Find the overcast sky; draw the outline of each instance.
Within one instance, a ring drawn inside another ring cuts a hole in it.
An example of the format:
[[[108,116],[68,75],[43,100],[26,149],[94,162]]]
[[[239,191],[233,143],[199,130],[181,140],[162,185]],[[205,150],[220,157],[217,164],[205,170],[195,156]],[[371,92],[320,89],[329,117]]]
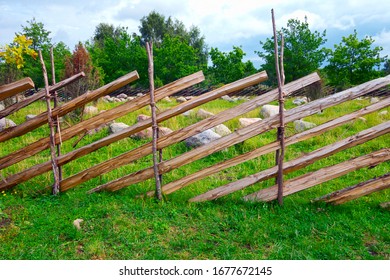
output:
[[[79,40],[84,42],[92,37],[96,26],[101,22],[128,27],[130,33],[138,32],[139,23],[141,18],[154,10],[167,16],[171,16],[180,20],[188,27],[195,25],[199,27],[209,47],[217,47],[222,51],[231,51],[233,46],[241,46],[247,54],[247,59],[251,60],[258,66],[259,58],[253,51],[262,49],[258,42],[272,36],[271,11],[273,7],[275,11],[277,30],[284,26],[289,18],[296,18],[302,21],[306,15],[310,29],[320,31],[327,30],[328,48],[341,42],[341,37],[351,35],[356,28],[360,39],[367,35],[372,36],[378,45],[384,48],[383,55],[390,55],[390,0],[372,0],[368,1],[354,0],[301,0],[297,1],[279,0],[154,0],[69,0],[65,1],[53,0],[0,0],[0,46],[11,42],[15,33],[22,30],[21,25],[26,25],[26,21],[35,17],[38,22],[42,22],[47,30],[51,31],[53,42],[64,41],[72,50]]]

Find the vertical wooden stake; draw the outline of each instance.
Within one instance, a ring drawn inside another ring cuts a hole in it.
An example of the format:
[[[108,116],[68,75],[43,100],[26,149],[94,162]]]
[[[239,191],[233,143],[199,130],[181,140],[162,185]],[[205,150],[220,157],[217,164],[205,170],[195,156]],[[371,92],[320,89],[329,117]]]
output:
[[[47,110],[48,120],[50,131],[50,142],[51,160],[54,178],[54,182],[52,190],[52,194],[57,195],[58,194],[60,190],[59,181],[59,172],[57,162],[55,147],[55,135],[54,126],[50,101],[50,96],[48,78],[46,69],[41,50],[39,50],[39,54],[40,60],[42,67],[45,84],[46,98]]]
[[[149,65],[148,70],[150,85],[150,102],[152,117],[152,127],[153,133],[152,148],[153,156],[154,174],[156,186],[156,197],[160,200],[162,200],[162,196],[161,185],[158,167],[157,148],[158,127],[156,120],[156,106],[154,98],[154,76],[153,53],[153,44],[147,42],[146,45],[148,56]]]
[[[280,142],[280,151],[276,153],[278,168],[278,174],[277,178],[278,190],[278,201],[279,205],[283,205],[283,164],[285,148],[284,137],[284,126],[285,128],[284,119],[284,97],[283,92],[284,74],[284,70],[282,70],[282,74],[279,69],[279,62],[278,47],[276,27],[275,22],[274,11],[272,8],[271,12],[272,16],[272,20],[274,39],[275,64],[276,74],[278,82],[279,102],[279,107],[280,125],[278,129],[278,137],[277,137]],[[283,46],[281,50],[282,53],[280,62],[283,66],[283,57],[282,59],[283,51]],[[282,80],[282,76],[283,74],[283,82]]]
[[[59,134],[60,138],[59,136],[60,142],[56,144],[57,149],[57,156],[58,158],[61,154],[61,146],[62,142],[61,137],[61,133],[60,124],[58,116],[56,117],[55,128],[55,132]],[[53,51],[53,47],[51,47],[50,50],[51,63],[52,77],[52,84],[53,86],[56,82],[55,73],[54,56]],[[54,91],[53,95],[54,99],[54,107],[55,109],[58,105],[58,95],[57,91]],[[62,181],[63,176],[62,175],[62,167],[60,166],[58,166],[59,176],[59,181]]]

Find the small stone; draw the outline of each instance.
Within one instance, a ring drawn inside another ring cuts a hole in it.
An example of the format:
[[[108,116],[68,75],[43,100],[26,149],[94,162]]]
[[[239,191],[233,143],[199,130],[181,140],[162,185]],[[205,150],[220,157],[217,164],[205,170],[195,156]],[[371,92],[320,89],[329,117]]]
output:
[[[188,147],[198,147],[209,143],[220,138],[221,138],[221,136],[210,129],[207,130],[202,132],[186,139],[185,142]]]
[[[359,117],[358,119],[364,122],[368,121],[365,119],[367,118],[362,117]]]
[[[293,104],[298,105],[298,106],[303,104],[308,103],[308,100],[306,96],[302,96],[304,97],[297,97],[297,98],[293,100]]]
[[[260,113],[263,118],[266,118],[274,116],[278,114],[279,114],[279,106],[271,105],[264,105],[261,110]],[[285,112],[285,109],[284,110]]]
[[[110,134],[114,134],[125,129],[129,127],[127,124],[123,123],[113,123],[109,125],[109,130]]]
[[[144,121],[150,118],[151,117],[143,114],[141,114],[137,116],[137,122]]]
[[[377,97],[371,97],[370,102],[371,104],[379,102],[381,100]]]
[[[184,116],[189,117],[194,114],[194,111],[193,110],[189,110],[181,114]]]
[[[212,131],[220,135],[221,136],[225,136],[229,134],[231,134],[231,130],[226,126],[222,124],[216,126],[210,129],[212,130]]]
[[[143,97],[145,95],[142,93],[137,93],[137,95],[135,96],[139,97]]]
[[[386,116],[388,113],[388,111],[386,110],[384,110],[380,112],[379,111],[378,115],[384,117],[382,116]]]
[[[5,107],[1,102],[0,105],[0,111],[5,109]]]
[[[194,99],[192,98],[196,98],[193,96],[187,96],[184,98],[188,101]]]
[[[33,114],[29,114],[27,115],[26,116],[26,121],[27,121],[36,117],[37,116]]]
[[[77,230],[81,230],[81,226],[80,224],[85,220],[81,219],[77,219],[73,221],[73,225],[75,226]]]
[[[113,97],[113,102],[121,102],[121,99],[115,97],[114,99]]]
[[[241,118],[240,117],[239,122],[240,127],[245,127],[250,125],[254,123],[263,120],[260,118]]]
[[[233,102],[235,102],[235,100],[229,96],[227,95],[225,95],[220,98],[226,101]]]
[[[4,130],[11,127],[15,127],[17,125],[11,120],[6,118],[2,118],[1,120],[0,118],[0,131]]]
[[[115,97],[122,99],[126,99],[128,96],[126,94],[122,93],[120,94]]]
[[[163,100],[170,103],[173,101],[169,98],[171,97],[166,96]]]
[[[176,98],[176,101],[180,103],[183,103],[187,101],[188,100],[184,97],[180,97]]]
[[[200,119],[205,119],[210,117],[215,115],[214,114],[205,110],[201,109],[199,109],[197,113],[197,117],[202,118]]]
[[[316,124],[309,122],[308,122],[301,120],[297,120],[295,121],[294,122],[294,127],[297,132],[302,132],[306,130],[317,126]]]
[[[148,128],[140,132],[134,134],[130,136],[131,138],[138,139],[149,139],[153,137],[153,131],[151,127]],[[174,132],[170,129],[165,127],[160,127],[158,128],[159,132],[159,136],[164,136],[172,132]]]
[[[97,107],[93,106],[85,106],[84,109],[83,113],[86,115],[94,115],[99,113],[97,112],[99,112]]]
[[[125,99],[128,101],[131,101],[135,99],[135,97],[129,96]]]

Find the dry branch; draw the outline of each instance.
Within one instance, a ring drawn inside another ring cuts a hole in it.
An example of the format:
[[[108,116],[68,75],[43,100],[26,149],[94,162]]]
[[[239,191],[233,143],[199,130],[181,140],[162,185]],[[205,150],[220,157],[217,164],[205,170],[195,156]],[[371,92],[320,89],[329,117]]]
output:
[[[163,186],[162,190],[164,194],[169,194],[197,181],[230,167],[232,167],[238,164],[251,160],[260,156],[274,151],[278,149],[280,144],[276,141],[236,157],[216,164],[175,181],[169,183]],[[352,113],[341,117],[292,136],[285,139],[285,144],[287,146],[312,138],[332,129],[333,129],[353,120],[381,109],[390,106],[390,97],[380,102],[376,103]],[[223,190],[224,190],[224,186],[213,190],[207,193],[211,196],[213,196]],[[152,196],[155,192],[148,192],[146,196]],[[236,190],[233,189],[229,192],[223,194],[225,195]]]
[[[68,113],[75,109],[83,106],[88,103],[112,92],[139,78],[137,71],[132,72],[123,76],[112,82],[98,89],[91,91],[89,91],[78,97],[56,108],[52,112],[52,117],[54,118],[63,116]],[[10,139],[15,137],[20,136],[44,124],[47,120],[45,112],[32,119],[18,126],[9,128],[0,132],[0,143]]]
[[[27,77],[17,81],[7,84],[0,86],[0,101],[24,91],[30,89],[34,88],[34,84],[31,78]]]
[[[86,133],[90,130],[98,127],[103,124],[137,110],[149,104],[149,100],[148,96],[144,96],[129,102],[127,102],[112,109],[99,114],[91,118],[66,129],[61,132],[61,139],[57,133],[56,137],[56,143],[60,143],[60,140],[65,141],[81,133]],[[39,152],[48,148],[49,146],[49,137],[42,139],[0,159],[0,169],[10,166]],[[183,89],[201,82],[204,80],[203,72],[198,72],[183,78],[157,89],[155,96],[156,100],[160,100],[165,97],[178,92]],[[108,140],[105,145],[109,144],[124,138],[130,135],[120,134],[115,134],[115,138],[110,136],[104,139]],[[69,154],[66,160],[64,159],[58,163],[61,165],[64,164],[72,158]],[[81,149],[74,151],[74,155],[78,154],[83,155],[88,154],[91,150],[86,151],[84,154],[80,154]],[[95,144],[94,148],[98,146]]]
[[[362,156],[331,166],[320,169],[320,170],[303,175],[285,182],[284,191],[284,196],[286,196],[301,191],[344,175],[350,172],[366,167],[374,166],[386,161],[390,160],[390,149],[386,148],[367,155]],[[260,201],[270,201],[277,198],[277,186],[270,187],[244,197],[245,200]]]
[[[313,201],[324,201],[336,205],[344,203],[353,200],[362,196],[366,196],[374,192],[380,191],[385,189],[390,188],[390,172],[384,175],[358,184],[332,193],[316,199]]]
[[[1,111],[0,112],[0,118],[6,117],[14,112],[19,110],[42,98],[44,98],[46,93],[45,90],[42,90],[27,98],[26,99],[12,105]],[[49,91],[52,92],[57,90],[81,78],[85,76],[84,72],[81,72],[67,79],[60,82],[49,87]]]
[[[273,129],[279,125],[279,115],[277,115],[257,122],[236,131],[224,137],[190,151],[177,157],[159,164],[159,173],[163,174],[181,166],[202,158],[213,153],[224,149],[269,130]],[[286,123],[306,117],[315,113],[322,109],[330,107],[355,98],[363,95],[378,88],[382,87],[390,83],[390,75],[385,77],[374,80],[353,88],[313,102],[295,108],[286,112]],[[153,167],[144,169],[98,187],[91,191],[98,191],[104,189],[115,191],[130,185],[149,179],[153,176]],[[175,140],[172,135],[172,140]]]

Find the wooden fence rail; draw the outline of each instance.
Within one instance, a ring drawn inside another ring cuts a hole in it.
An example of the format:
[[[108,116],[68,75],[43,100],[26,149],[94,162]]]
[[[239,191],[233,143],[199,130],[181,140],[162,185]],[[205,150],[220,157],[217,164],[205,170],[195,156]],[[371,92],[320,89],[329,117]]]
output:
[[[27,77],[9,84],[4,85],[0,86],[0,101],[4,100],[26,90],[34,88],[34,84],[32,80],[30,80],[32,79]]]

